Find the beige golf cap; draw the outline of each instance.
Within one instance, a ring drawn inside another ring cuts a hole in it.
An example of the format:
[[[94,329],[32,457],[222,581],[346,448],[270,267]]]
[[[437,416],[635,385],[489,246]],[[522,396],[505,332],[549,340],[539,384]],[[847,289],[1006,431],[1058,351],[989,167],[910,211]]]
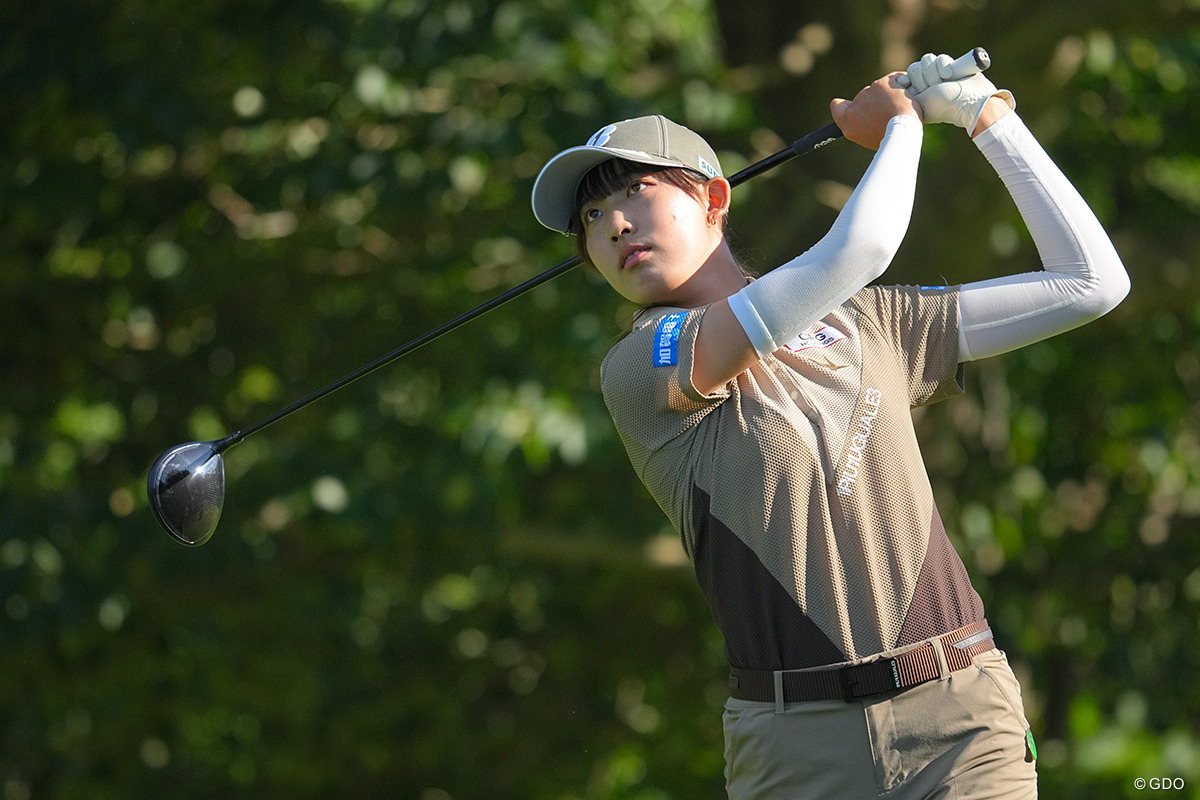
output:
[[[555,156],[543,167],[533,187],[532,203],[535,216],[545,227],[569,234],[577,187],[586,173],[601,162],[616,158],[659,167],[681,167],[692,170],[707,178],[722,176],[718,158],[704,139],[689,129],[659,115],[631,119],[608,125],[595,133],[585,145],[567,149]]]

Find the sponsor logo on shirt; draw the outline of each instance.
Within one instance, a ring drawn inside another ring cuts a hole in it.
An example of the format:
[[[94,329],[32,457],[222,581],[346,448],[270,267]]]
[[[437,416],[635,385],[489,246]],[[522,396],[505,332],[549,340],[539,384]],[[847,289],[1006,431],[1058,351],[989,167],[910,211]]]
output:
[[[875,389],[867,389],[864,395],[863,412],[859,417],[852,434],[850,445],[846,460],[837,483],[837,495],[850,497],[857,482],[865,448],[873,432],[873,425],[878,416],[882,400],[882,391]]]
[[[847,338],[847,334],[827,325],[821,325],[811,330],[800,333],[784,346],[794,352],[810,349],[828,347]]]
[[[663,317],[659,322],[654,338],[653,347],[652,363],[653,367],[674,366],[678,364],[678,340],[686,312],[677,312]]]

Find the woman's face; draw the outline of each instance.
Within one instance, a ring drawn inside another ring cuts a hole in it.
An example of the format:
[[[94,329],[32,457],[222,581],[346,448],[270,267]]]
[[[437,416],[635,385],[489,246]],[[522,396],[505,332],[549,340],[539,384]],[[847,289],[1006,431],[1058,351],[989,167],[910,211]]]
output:
[[[632,302],[644,305],[688,305],[695,288],[689,283],[722,241],[721,226],[709,223],[709,209],[693,194],[647,173],[631,176],[626,186],[601,199],[583,205],[580,211],[582,230],[590,260],[612,287]]]

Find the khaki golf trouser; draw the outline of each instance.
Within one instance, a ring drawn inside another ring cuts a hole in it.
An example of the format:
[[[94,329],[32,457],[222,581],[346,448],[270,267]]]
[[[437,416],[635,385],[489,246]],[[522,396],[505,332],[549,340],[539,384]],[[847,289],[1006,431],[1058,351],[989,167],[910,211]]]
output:
[[[975,656],[971,666],[909,689],[854,701],[830,700],[787,704],[780,714],[775,704],[729,698],[724,715],[726,778],[729,800],[917,800],[1024,800],[1037,797],[1036,767],[1026,745],[1027,727],[1019,685],[1002,651],[994,649]]]

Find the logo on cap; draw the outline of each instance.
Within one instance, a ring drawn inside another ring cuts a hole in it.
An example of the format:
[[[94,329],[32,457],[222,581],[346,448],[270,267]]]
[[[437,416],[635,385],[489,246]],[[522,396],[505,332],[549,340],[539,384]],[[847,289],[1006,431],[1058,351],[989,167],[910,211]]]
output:
[[[608,142],[611,136],[616,130],[616,125],[610,124],[595,133],[587,142],[587,146],[603,147]]]

